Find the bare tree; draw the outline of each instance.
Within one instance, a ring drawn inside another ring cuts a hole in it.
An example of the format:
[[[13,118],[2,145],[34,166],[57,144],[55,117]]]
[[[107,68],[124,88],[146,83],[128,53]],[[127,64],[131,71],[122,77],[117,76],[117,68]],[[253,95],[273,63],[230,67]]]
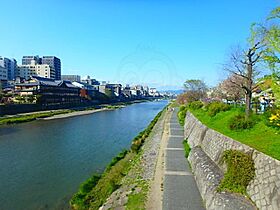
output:
[[[254,80],[258,73],[256,66],[259,61],[260,61],[263,50],[262,51],[263,46],[261,42],[257,42],[250,47],[246,50],[244,50],[238,49],[232,52],[231,55],[230,63],[224,67],[226,71],[230,72],[232,75],[236,75],[238,78],[242,78],[242,82],[238,82],[230,78],[230,82],[243,89],[245,93],[245,103],[246,107],[245,111],[247,119],[250,115],[252,96],[253,84]]]
[[[230,75],[226,80],[222,81],[219,85],[219,87],[224,94],[226,100],[230,100],[236,102],[242,99],[242,97],[243,99],[245,94],[243,89],[241,88],[242,84],[243,83],[245,82],[243,78],[243,77],[238,76],[233,74],[234,75]]]
[[[184,87],[187,94],[188,102],[196,101],[204,99],[206,96],[207,89],[207,85],[204,82],[204,81],[196,79],[189,79],[191,80],[186,80],[184,84]]]

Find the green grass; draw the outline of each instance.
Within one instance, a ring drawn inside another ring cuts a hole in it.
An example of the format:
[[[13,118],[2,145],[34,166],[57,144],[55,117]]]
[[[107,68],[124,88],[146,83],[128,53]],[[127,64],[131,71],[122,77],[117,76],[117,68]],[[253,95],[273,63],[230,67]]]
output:
[[[188,140],[184,140],[183,142],[185,153],[185,157],[188,158],[189,154],[191,150],[191,149],[187,141]]]
[[[15,124],[19,123],[28,122],[35,120],[39,118],[43,118],[50,117],[55,115],[69,113],[73,111],[71,110],[62,110],[60,111],[53,111],[41,113],[34,114],[22,115],[12,117],[2,118],[0,120],[0,125],[7,124]]]
[[[113,166],[109,170],[102,174],[100,179],[99,180],[96,185],[92,185],[92,189],[83,194],[81,192],[82,189],[84,184],[81,186],[79,192],[75,194],[72,198],[70,202],[72,209],[98,209],[114,191],[120,187],[122,178],[127,174],[128,170],[130,167],[130,160],[134,158],[135,154],[131,152],[127,154],[124,158],[120,160]]]
[[[141,150],[143,144],[145,140],[150,134],[153,128],[161,115],[165,109],[162,110],[151,122],[145,130],[139,133],[139,135],[133,140],[132,145],[130,150],[125,150],[118,154],[108,165],[104,172],[100,177],[100,179],[95,175],[89,179],[81,185],[79,191],[74,195],[70,201],[71,208],[75,210],[93,209],[97,209],[105,203],[107,198],[117,189],[121,186],[122,179],[126,176],[129,171],[136,163],[141,162],[141,157],[143,150]],[[127,204],[129,209],[144,209],[144,206],[148,189],[147,182],[142,179],[138,180],[133,180],[141,187],[141,191],[138,193],[132,193],[129,197],[128,203]]]
[[[181,105],[177,114],[178,120],[180,125],[183,126],[185,122],[185,120],[186,114],[188,110],[188,106],[186,105]]]
[[[126,209],[129,210],[145,210],[145,202],[147,197],[148,189],[148,184],[145,182],[144,181],[141,185],[141,191],[138,193],[136,193],[132,192],[128,197],[128,201],[126,205]]]
[[[238,141],[258,150],[276,159],[280,160],[280,134],[279,136],[280,131],[275,128],[268,127],[262,119],[263,115],[258,117],[260,119],[253,128],[240,131],[234,131],[229,129],[228,123],[231,118],[239,113],[240,113],[240,109],[236,108],[232,108],[231,110],[223,112],[218,113],[213,117],[209,117],[203,109],[195,110],[191,111],[202,123],[215,130]]]

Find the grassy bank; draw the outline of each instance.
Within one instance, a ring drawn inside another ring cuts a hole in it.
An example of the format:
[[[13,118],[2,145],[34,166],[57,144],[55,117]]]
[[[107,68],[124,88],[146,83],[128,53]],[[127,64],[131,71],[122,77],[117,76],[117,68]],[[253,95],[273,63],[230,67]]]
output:
[[[95,175],[89,179],[81,185],[79,190],[72,198],[70,202],[71,208],[76,210],[91,209],[97,209],[106,202],[106,199],[117,189],[121,186],[122,179],[126,176],[129,171],[135,164],[140,159],[142,146],[145,140],[150,134],[152,130],[162,113],[162,110],[152,121],[147,128],[136,136],[132,142],[131,148],[128,152],[126,150],[122,152],[111,161],[102,174],[97,176]],[[129,197],[128,206],[133,207],[135,204],[140,206],[139,202],[141,202],[146,195],[134,195],[131,197]]]
[[[13,116],[5,117],[1,117],[0,120],[0,125],[9,124],[15,124],[33,121],[37,119],[51,117],[55,115],[66,114],[72,112],[93,110],[97,109],[94,107],[86,107],[82,109],[81,110],[69,109],[54,111],[46,111],[41,113],[29,114],[20,114]],[[139,101],[120,102],[119,103],[102,105],[101,107],[103,108],[112,109],[117,109],[125,107],[127,105],[133,104],[135,103],[139,103],[147,101],[148,100],[137,100]]]
[[[279,130],[275,128],[267,126],[264,119],[263,115],[253,116],[256,124],[251,128],[237,131],[229,129],[229,123],[232,118],[236,116],[242,112],[239,108],[231,108],[230,110],[217,113],[216,115],[212,117],[203,109],[191,110],[191,111],[202,123],[211,128],[219,132],[236,140],[260,151],[276,159],[280,160],[280,147],[279,134]]]
[[[73,112],[72,110],[61,110],[57,111],[52,111],[41,113],[32,114],[20,115],[14,116],[12,117],[0,118],[0,125],[7,124],[15,124],[19,123],[28,122],[41,118],[51,117],[51,116]]]

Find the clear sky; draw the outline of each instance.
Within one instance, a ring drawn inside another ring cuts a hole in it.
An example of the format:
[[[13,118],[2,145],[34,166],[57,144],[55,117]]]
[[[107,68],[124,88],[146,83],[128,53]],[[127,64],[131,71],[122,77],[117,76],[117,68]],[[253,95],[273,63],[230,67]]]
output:
[[[208,85],[215,85],[221,78],[221,63],[225,62],[229,49],[236,44],[245,44],[248,36],[251,23],[263,21],[270,11],[280,5],[278,0],[160,0],[27,0],[0,0],[0,55],[7,57],[14,57],[21,65],[21,56],[26,55],[54,55],[60,58],[62,62],[62,74],[78,74],[82,76],[89,75],[99,80],[104,80],[112,82],[147,84],[153,86],[164,88],[180,88],[186,79],[204,79]]]

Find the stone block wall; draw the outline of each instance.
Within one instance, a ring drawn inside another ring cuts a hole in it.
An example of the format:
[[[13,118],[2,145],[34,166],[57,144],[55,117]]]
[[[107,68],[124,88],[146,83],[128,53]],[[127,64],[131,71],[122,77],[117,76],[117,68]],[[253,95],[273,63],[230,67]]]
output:
[[[185,138],[187,138],[191,148],[200,147],[203,152],[218,166],[222,173],[224,173],[226,169],[225,165],[221,163],[221,158],[224,151],[229,150],[239,150],[248,153],[252,154],[253,162],[254,160],[256,171],[255,169],[256,174],[255,178],[251,181],[247,189],[247,192],[251,199],[256,205],[259,209],[280,210],[280,161],[266,155],[248,146],[234,140],[218,132],[208,128],[204,125],[189,112],[188,112],[186,116],[184,129],[185,127]],[[196,177],[198,184],[200,181],[198,176]],[[191,163],[192,165],[192,159],[189,159]]]

